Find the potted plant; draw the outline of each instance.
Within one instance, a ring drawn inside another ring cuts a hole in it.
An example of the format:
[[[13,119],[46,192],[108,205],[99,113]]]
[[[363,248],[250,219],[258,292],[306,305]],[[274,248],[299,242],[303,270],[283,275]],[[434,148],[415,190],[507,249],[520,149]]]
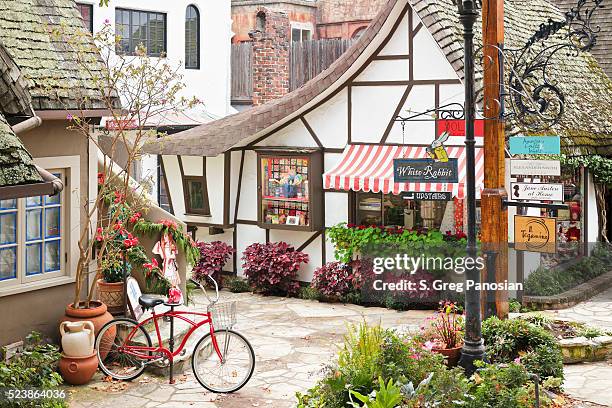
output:
[[[210,276],[217,281],[219,285],[223,285],[221,274],[223,268],[229,259],[229,258],[234,252],[234,247],[220,241],[215,241],[213,242],[197,242],[197,247],[199,251],[199,259],[193,268],[192,273],[193,278],[201,282],[207,282],[206,275]]]
[[[424,344],[434,352],[440,353],[445,356],[448,366],[453,367],[457,365],[461,354],[461,349],[463,345],[463,317],[459,312],[457,305],[449,301],[441,301],[439,310],[432,318],[428,319],[430,324],[429,328],[425,328],[426,337],[430,339]]]

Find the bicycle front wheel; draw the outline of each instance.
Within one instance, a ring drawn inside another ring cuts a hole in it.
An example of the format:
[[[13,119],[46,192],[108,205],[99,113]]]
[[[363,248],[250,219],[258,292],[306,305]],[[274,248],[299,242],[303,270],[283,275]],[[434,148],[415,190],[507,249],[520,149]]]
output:
[[[137,321],[126,318],[118,318],[109,322],[102,327],[96,338],[95,347],[98,358],[100,368],[105,374],[110,376],[116,380],[131,380],[141,375],[145,368],[145,361],[142,359],[122,351],[122,348],[127,346],[138,347],[151,347],[152,343],[149,335],[143,327],[138,325]],[[140,354],[150,355],[150,351],[141,351]],[[133,336],[129,337],[134,330]]]
[[[214,333],[215,338],[222,356],[221,360],[213,345],[211,334],[206,335],[196,344],[192,358],[192,367],[196,378],[203,387],[212,392],[219,393],[229,393],[237,391],[247,383],[253,374],[255,363],[255,355],[252,347],[246,338],[233,330],[221,330]]]

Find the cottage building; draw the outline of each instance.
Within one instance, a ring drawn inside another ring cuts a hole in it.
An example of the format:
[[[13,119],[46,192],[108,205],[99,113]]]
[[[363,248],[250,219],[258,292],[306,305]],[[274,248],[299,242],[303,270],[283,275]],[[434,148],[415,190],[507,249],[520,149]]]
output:
[[[314,268],[334,259],[333,248],[325,238],[325,228],[341,222],[439,229],[444,232],[459,230],[464,226],[465,166],[465,148],[460,120],[449,120],[441,114],[464,101],[462,30],[452,0],[393,0],[388,2],[355,44],[326,70],[300,88],[278,99],[225,118],[179,133],[146,148],[148,152],[160,154],[163,160],[175,214],[197,230],[197,239],[226,241],[234,246],[238,254],[227,267],[241,275],[240,254],[252,242],[285,241],[310,254],[310,263],[300,271],[300,280],[310,281]],[[561,121],[547,131],[561,136],[564,152],[609,154],[611,135],[607,114],[612,98],[611,83],[588,52],[555,61],[553,74],[566,99],[565,113]],[[448,157],[457,161],[457,182],[394,182],[393,158],[427,158],[430,144],[445,131],[451,133],[445,144]],[[546,1],[508,0],[506,4],[506,48],[521,48],[544,21],[565,19],[558,8]],[[581,240],[597,240],[597,212],[592,182],[587,174],[571,176],[567,201],[576,201],[582,212],[579,217]],[[484,176],[482,138],[477,136],[475,169],[479,195]],[[516,135],[524,131],[515,120],[506,121],[508,135]],[[401,122],[396,119],[425,112],[412,121]]]

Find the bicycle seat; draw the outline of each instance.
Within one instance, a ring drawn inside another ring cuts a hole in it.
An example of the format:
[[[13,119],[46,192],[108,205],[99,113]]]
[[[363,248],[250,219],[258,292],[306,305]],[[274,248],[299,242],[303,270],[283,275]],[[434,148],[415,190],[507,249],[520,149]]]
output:
[[[156,296],[148,295],[141,295],[139,298],[139,303],[144,309],[148,309],[153,308],[158,305],[162,304],[166,301],[165,300]]]

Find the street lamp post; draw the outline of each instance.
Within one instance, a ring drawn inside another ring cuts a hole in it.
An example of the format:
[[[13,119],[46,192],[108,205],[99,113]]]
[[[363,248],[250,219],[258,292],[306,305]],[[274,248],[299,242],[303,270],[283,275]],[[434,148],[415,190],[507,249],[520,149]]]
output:
[[[474,76],[474,47],[473,40],[474,36],[473,29],[477,16],[477,10],[475,0],[456,0],[459,11],[459,19],[464,28],[464,79],[466,136],[465,140],[466,150],[466,178],[467,184],[466,188],[467,210],[467,257],[475,259],[477,254],[476,231],[475,141],[474,136],[475,105]],[[485,360],[485,351],[482,336],[481,303],[480,294],[478,290],[471,289],[466,291],[465,298],[465,335],[461,358],[459,363],[469,375],[475,371],[474,363],[477,360]],[[466,281],[481,281],[480,272],[471,261],[466,269],[465,277]]]

